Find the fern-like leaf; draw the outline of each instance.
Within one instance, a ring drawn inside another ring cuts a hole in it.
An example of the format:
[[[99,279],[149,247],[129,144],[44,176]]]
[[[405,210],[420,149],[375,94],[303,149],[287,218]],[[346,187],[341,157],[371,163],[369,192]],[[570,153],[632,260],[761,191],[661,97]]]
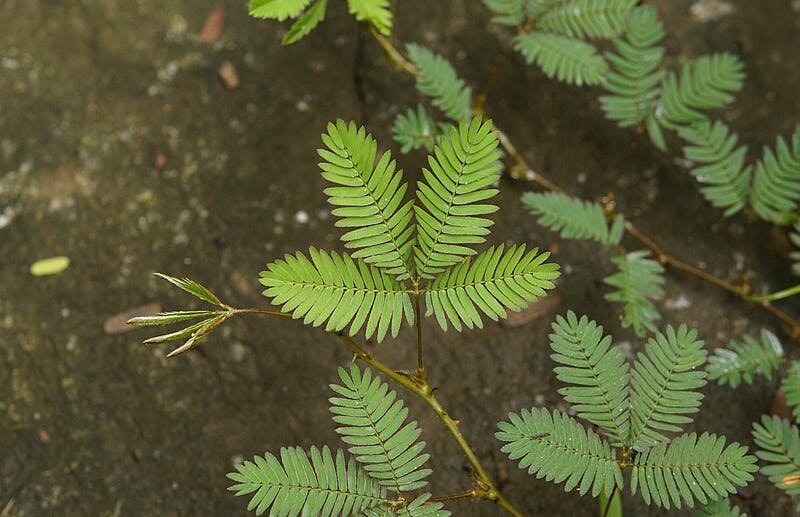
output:
[[[719,385],[729,384],[733,388],[738,387],[742,381],[751,385],[755,376],[760,374],[771,380],[773,371],[779,367],[783,358],[783,348],[775,335],[763,329],[759,341],[750,336],[745,336],[743,344],[736,341],[731,342],[731,349],[718,348],[709,358],[707,368],[710,380],[716,380]]]
[[[684,148],[686,158],[702,166],[692,168],[691,173],[702,183],[708,184],[700,189],[705,198],[715,206],[725,210],[725,215],[731,215],[742,209],[748,202],[750,188],[751,166],[745,166],[746,147],[737,147],[737,136],[731,133],[726,125],[720,122],[712,124],[706,120],[690,126],[680,127],[678,131],[680,136],[691,145]]]
[[[325,189],[330,204],[336,207],[331,214],[340,218],[335,225],[351,229],[341,237],[346,247],[358,250],[351,256],[384,269],[401,280],[411,278],[410,253],[413,242],[413,200],[403,202],[408,186],[403,180],[403,176],[388,150],[377,158],[377,142],[361,127],[339,120],[334,124],[329,122],[326,133],[321,136],[327,149],[319,149],[318,153],[324,161],[319,164],[325,178],[336,186]]]
[[[288,45],[298,41],[307,35],[320,23],[324,20],[327,4],[327,0],[317,0],[292,26],[283,37],[282,45]]]
[[[561,366],[554,369],[558,379],[569,386],[559,389],[559,392],[581,418],[601,427],[613,445],[621,446],[628,437],[630,412],[628,398],[629,364],[618,347],[612,345],[611,336],[603,336],[603,328],[583,315],[580,319],[570,310],[565,317],[558,316],[552,326],[554,333],[549,335],[551,347],[555,353],[550,357]]]
[[[648,331],[654,331],[656,322],[661,316],[652,301],[661,298],[664,293],[662,288],[664,268],[657,262],[649,258],[649,251],[636,251],[613,258],[612,261],[617,267],[619,271],[603,279],[606,284],[617,289],[605,296],[607,300],[624,304],[622,322],[624,327],[632,326],[637,336],[644,337]]]
[[[272,19],[283,21],[289,18],[296,18],[314,0],[250,0],[248,8],[249,14],[255,18]]]
[[[288,254],[282,259],[269,264],[266,271],[261,272],[259,281],[268,288],[262,293],[271,300],[273,304],[282,306],[283,311],[292,313],[293,318],[304,318],[304,323],[319,326],[326,322],[326,330],[337,332],[350,325],[350,335],[357,334],[366,324],[366,338],[376,334],[380,342],[390,328],[393,336],[397,336],[404,314],[409,325],[413,325],[413,311],[409,293],[392,277],[360,260],[355,260],[346,254],[339,255],[335,252],[319,251],[312,247],[309,252],[311,260],[298,251],[295,255]]]
[[[660,68],[665,49],[660,45],[664,32],[655,7],[649,6],[642,6],[634,9],[628,18],[626,36],[613,41],[617,53],[607,53],[606,58],[611,65],[602,86],[612,94],[599,97],[602,107],[607,117],[616,122],[621,127],[630,127],[652,119],[664,74]]]
[[[492,13],[492,21],[499,24],[505,25],[518,26],[523,24],[526,19],[526,13],[525,6],[526,0],[483,0],[483,2]]]
[[[415,208],[417,224],[417,242],[414,249],[416,268],[416,273],[423,278],[430,278],[466,257],[477,253],[467,245],[483,243],[493,222],[483,216],[496,212],[497,206],[483,203],[498,193],[497,189],[487,188],[499,179],[501,169],[499,161],[498,140],[490,121],[475,117],[471,122],[463,121],[441,140],[428,160],[429,169],[422,169],[424,181],[417,182],[417,196],[419,203]]]
[[[471,261],[464,261],[440,274],[425,290],[426,315],[435,315],[441,327],[446,331],[448,319],[456,330],[460,331],[463,324],[470,328],[483,326],[480,312],[496,321],[507,316],[506,309],[518,311],[545,295],[545,290],[554,288],[553,280],[559,276],[557,264],[546,261],[550,254],[546,252],[539,254],[537,247],[527,252],[524,246],[511,246],[507,250],[501,245],[489,249],[479,254]]]
[[[796,422],[800,422],[800,361],[794,361],[787,371],[785,376],[782,381],[781,388],[785,396],[787,404],[792,407],[793,415]]]
[[[334,421],[341,426],[335,430],[349,446],[349,452],[355,456],[357,461],[363,464],[366,472],[383,486],[395,492],[402,492],[416,490],[427,485],[426,478],[432,470],[420,468],[429,458],[429,454],[423,453],[425,442],[417,441],[421,433],[416,421],[405,423],[408,411],[403,402],[378,376],[373,377],[371,369],[367,368],[362,372],[356,364],[352,364],[349,372],[339,367],[339,375],[344,385],[331,384],[331,388],[338,396],[329,399]]]
[[[614,245],[619,243],[624,232],[624,221],[621,215],[617,216],[610,226],[607,222],[606,217],[601,205],[574,198],[565,194],[552,192],[542,193],[527,192],[523,195],[522,201],[533,214],[538,216],[538,223],[560,233],[562,238],[591,239],[607,245]]]
[[[790,257],[793,261],[792,266],[792,270],[796,275],[800,275],[800,219],[797,219],[793,226],[793,230],[790,234],[789,237],[792,243],[795,246],[796,250],[790,253]]]
[[[257,516],[272,508],[270,514],[290,517],[312,515],[323,517],[357,514],[384,506],[388,503],[385,489],[351,458],[347,461],[342,450],[337,450],[335,459],[328,447],[319,448],[311,447],[309,454],[299,447],[281,448],[280,459],[269,452],[235,467],[236,471],[227,475],[235,484],[228,488],[239,496],[252,494],[247,510],[255,510]]]
[[[661,432],[679,432],[682,425],[693,421],[688,415],[698,412],[703,396],[697,390],[706,384],[706,372],[698,368],[705,362],[706,354],[703,341],[697,339],[696,329],[690,330],[682,324],[677,330],[668,325],[665,334],[659,333],[649,339],[644,353],[638,353],[631,375],[631,433],[627,444],[641,451],[668,439]]]
[[[573,418],[556,410],[552,414],[545,408],[533,408],[529,410],[523,409],[520,414],[508,413],[509,420],[498,423],[499,430],[495,435],[499,441],[506,442],[501,449],[511,460],[519,461],[519,467],[540,478],[557,483],[565,482],[565,492],[577,488],[581,496],[591,490],[593,498],[602,492],[610,494],[614,486],[621,488],[623,482],[621,470],[610,445],[593,432],[587,430]]]
[[[458,76],[452,65],[443,57],[420,45],[411,43],[406,46],[407,54],[417,70],[416,87],[423,94],[432,98],[432,103],[454,121],[459,121],[471,118],[471,90]]]
[[[743,513],[737,505],[732,505],[728,499],[719,499],[710,502],[696,509],[694,513],[694,517],[747,517],[747,514]]]
[[[759,449],[756,454],[766,465],[762,466],[760,472],[779,488],[791,495],[800,495],[800,437],[797,426],[793,426],[789,421],[775,416],[763,415],[760,423],[754,423],[752,434]]]
[[[787,214],[797,210],[800,197],[800,124],[795,127],[791,145],[782,137],[778,137],[774,151],[765,147],[762,160],[756,165],[754,174],[751,198],[750,202],[757,213],[763,218],[776,224],[786,224]]]
[[[627,17],[637,0],[565,0],[543,14],[537,21],[536,25],[538,29],[575,38],[610,38],[616,36],[624,29]]]
[[[424,148],[430,152],[439,141],[443,135],[449,132],[451,125],[435,122],[422,105],[418,105],[416,109],[410,108],[405,112],[397,115],[393,125],[393,137],[401,146],[401,152],[406,153],[412,150]]]
[[[744,486],[753,480],[752,472],[757,470],[755,457],[748,454],[747,448],[735,442],[725,445],[725,437],[704,433],[698,437],[694,432],[638,453],[633,462],[631,480],[631,490],[634,494],[639,490],[646,504],[654,504],[668,509],[673,505],[680,509],[683,501],[691,508],[696,500],[702,504],[736,493],[736,487]]]
[[[534,31],[515,36],[514,46],[525,58],[528,64],[535,63],[539,66],[547,77],[551,78],[555,77],[559,80],[570,84],[583,85],[593,85],[602,82],[608,70],[608,65],[602,57],[591,44],[556,34]]]
[[[393,17],[389,0],[347,0],[349,12],[355,16],[357,21],[364,21],[369,23],[382,34],[386,36],[390,36],[393,22]]]
[[[735,55],[725,53],[698,57],[694,62],[683,65],[680,76],[673,72],[669,74],[662,85],[660,106],[658,114],[662,123],[671,128],[677,125],[686,125],[705,120],[706,116],[700,111],[722,107],[733,100],[732,93],[741,90],[744,78],[743,65]]]

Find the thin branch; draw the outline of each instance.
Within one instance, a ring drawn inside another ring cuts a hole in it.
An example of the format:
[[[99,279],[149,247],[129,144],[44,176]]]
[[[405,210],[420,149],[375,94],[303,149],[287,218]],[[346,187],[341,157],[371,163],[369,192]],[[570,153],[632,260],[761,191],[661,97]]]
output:
[[[432,497],[425,503],[444,502],[465,499],[474,499],[478,497],[477,491],[474,489],[462,492],[445,496],[437,497]]]
[[[669,254],[649,237],[630,222],[626,220],[625,229],[628,234],[652,251],[658,260],[664,265],[736,295],[746,301],[757,305],[787,325],[792,339],[800,339],[800,322],[789,314],[773,306],[770,301],[751,296],[749,282],[745,281],[742,286],[735,285]],[[507,134],[495,125],[500,144],[513,163],[509,170],[509,175],[514,179],[523,179],[534,183],[545,190],[563,193],[572,197],[577,197],[533,169],[513,144]],[[372,33],[389,58],[401,71],[413,75],[418,73],[417,69],[393,44],[391,40],[372,30]]]
[[[748,299],[754,302],[767,302],[774,301],[790,297],[800,293],[800,285],[796,285],[773,293],[759,296],[749,296]]]

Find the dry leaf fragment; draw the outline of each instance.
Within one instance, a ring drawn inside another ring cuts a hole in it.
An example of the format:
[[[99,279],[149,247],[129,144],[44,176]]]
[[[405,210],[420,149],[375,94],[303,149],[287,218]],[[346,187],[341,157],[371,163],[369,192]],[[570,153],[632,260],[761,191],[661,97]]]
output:
[[[219,40],[224,29],[225,20],[226,16],[225,9],[221,7],[217,7],[208,14],[204,22],[200,35],[200,41],[209,45],[214,43]]]
[[[220,66],[218,70],[218,75],[225,88],[229,90],[236,90],[240,84],[239,74],[234,64],[226,59]]]

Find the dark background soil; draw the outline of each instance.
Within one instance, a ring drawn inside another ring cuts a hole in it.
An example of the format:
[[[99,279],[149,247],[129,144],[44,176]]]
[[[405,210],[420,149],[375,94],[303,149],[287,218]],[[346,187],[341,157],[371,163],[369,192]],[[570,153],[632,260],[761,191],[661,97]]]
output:
[[[332,337],[296,322],[244,319],[229,322],[196,352],[168,361],[164,349],[139,345],[147,331],[108,337],[102,330],[106,317],[146,302],[159,301],[168,309],[192,307],[192,300],[149,275],[153,271],[192,276],[238,306],[265,304],[255,278],[265,263],[299,247],[337,248],[338,233],[328,219],[315,150],[325,123],[338,117],[359,120],[388,148],[393,115],[418,100],[411,79],[392,69],[365,29],[358,27],[339,2],[331,2],[328,18],[310,37],[289,48],[280,48],[281,25],[248,19],[243,1],[226,1],[228,21],[221,41],[209,47],[196,39],[204,18],[220,0],[83,0],[71,2],[4,0],[0,5],[0,343],[0,513],[4,515],[243,515],[245,503],[226,492],[225,474],[241,459],[286,445],[337,444],[327,410],[328,384],[351,357]],[[396,40],[422,42],[448,57],[474,88],[480,89],[491,66],[502,70],[488,102],[488,110],[536,168],[579,194],[593,199],[614,191],[621,209],[674,254],[733,281],[743,258],[744,227],[740,218],[724,219],[702,199],[684,164],[654,150],[647,141],[604,120],[594,90],[563,86],[523,63],[477,0],[440,2],[405,0],[397,5]],[[429,320],[425,329],[431,375],[439,394],[494,475],[509,476],[503,491],[528,514],[595,515],[596,504],[526,475],[500,455],[493,428],[509,411],[536,404],[563,408],[547,350],[549,316],[510,330],[490,323],[484,332],[442,333]],[[656,1],[665,21],[672,55],[730,50],[742,56],[748,75],[746,88],[724,116],[756,151],[800,121],[799,6],[790,0],[735,1],[733,12],[715,21],[700,22],[690,15],[691,0]],[[698,281],[669,272],[662,309],[666,322],[695,325],[711,350],[765,326],[786,337],[774,318]],[[642,346],[629,331],[619,328],[617,308],[604,303],[601,278],[610,272],[607,252],[587,242],[559,242],[556,258],[566,273],[560,281],[561,308],[590,314],[634,352]],[[777,382],[762,379],[737,391],[711,386],[693,429],[712,431],[749,444],[750,424],[769,408]],[[409,399],[433,456],[432,490],[439,495],[465,489],[470,481],[461,456],[431,412]],[[525,213],[518,198],[530,186],[504,179],[493,240],[522,241],[547,248],[557,239]],[[769,226],[761,225],[752,234],[754,281],[767,290],[793,283],[787,260],[776,251]],[[794,504],[760,477],[735,500],[752,516],[791,515]],[[413,337],[408,332],[372,350],[399,368],[414,365]],[[61,275],[38,278],[27,273],[31,262],[57,253],[70,256],[73,265]],[[227,92],[215,72],[226,58],[239,69],[241,88]],[[457,516],[500,515],[490,504],[456,503],[451,508]],[[667,514],[645,508],[625,492],[626,515]],[[425,155],[400,156],[400,165],[414,177]],[[162,169],[153,166],[159,152],[168,159]]]

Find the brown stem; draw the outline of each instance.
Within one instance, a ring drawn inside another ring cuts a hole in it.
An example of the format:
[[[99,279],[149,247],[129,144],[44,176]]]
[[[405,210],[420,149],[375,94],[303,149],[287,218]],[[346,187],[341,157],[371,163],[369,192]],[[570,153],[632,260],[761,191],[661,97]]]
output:
[[[800,339],[800,322],[768,301],[761,301],[750,297],[749,275],[745,275],[743,285],[737,286],[690,264],[680,260],[669,254],[628,220],[624,226],[628,234],[651,250],[659,261],[664,265],[732,293],[749,303],[757,305],[787,325],[792,339]],[[514,164],[509,170],[509,175],[515,179],[524,179],[534,183],[543,189],[576,197],[554,182],[537,172],[530,166],[505,133],[495,125],[500,144]],[[391,61],[403,72],[415,75],[419,72],[392,43],[389,39],[378,33],[373,29],[372,33]]]
[[[429,503],[436,502],[444,502],[456,500],[475,498],[479,496],[478,495],[475,489],[464,491],[465,492],[438,497],[433,497],[428,500]]]

